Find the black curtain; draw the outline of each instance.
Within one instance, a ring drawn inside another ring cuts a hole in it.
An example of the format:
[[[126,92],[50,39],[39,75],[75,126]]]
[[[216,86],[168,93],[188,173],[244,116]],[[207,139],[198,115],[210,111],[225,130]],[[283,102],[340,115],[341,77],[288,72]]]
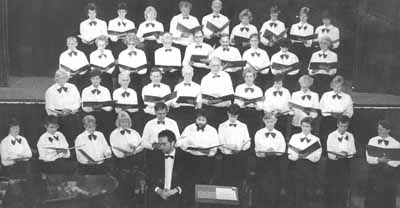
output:
[[[9,50],[8,43],[8,0],[0,0],[0,87],[4,87],[7,86],[8,73],[9,69],[9,53],[8,48]]]

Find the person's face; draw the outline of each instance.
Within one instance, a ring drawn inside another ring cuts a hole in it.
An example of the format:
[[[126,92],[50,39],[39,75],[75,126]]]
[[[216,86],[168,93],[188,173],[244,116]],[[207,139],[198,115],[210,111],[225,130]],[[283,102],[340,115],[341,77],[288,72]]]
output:
[[[210,63],[210,69],[212,73],[217,74],[221,69],[221,63],[218,61],[212,60]]]
[[[136,48],[136,44],[133,42],[128,42],[127,45],[128,49],[132,50]]]
[[[193,73],[191,70],[183,70],[182,73],[182,75],[185,81],[192,81]]]
[[[220,43],[222,47],[228,47],[230,42],[229,39],[229,37],[225,36],[221,38]]]
[[[155,112],[155,113],[158,120],[163,121],[167,115],[167,109],[160,109]]]
[[[207,123],[207,118],[203,116],[200,116],[196,118],[195,122],[198,126],[202,127],[206,125]]]
[[[84,127],[85,127],[85,128],[88,132],[93,133],[96,129],[96,123],[94,122],[87,122]]]
[[[162,152],[164,154],[168,154],[172,152],[175,146],[175,142],[169,142],[167,137],[159,137],[158,140],[159,144],[159,148]]]
[[[321,40],[319,44],[321,49],[321,50],[325,51],[329,49],[329,42],[324,40],[322,42]]]
[[[150,78],[153,83],[160,83],[162,78],[162,76],[160,72],[153,72],[152,74],[151,72]]]
[[[310,86],[308,82],[306,81],[302,81],[299,83],[301,88],[304,89],[308,89]]]
[[[259,41],[258,37],[252,37],[250,40],[250,44],[252,48],[258,48]]]
[[[170,35],[164,35],[163,38],[163,46],[166,47],[171,47],[172,45],[172,41],[173,43],[172,38]]]
[[[277,13],[271,13],[270,16],[271,20],[275,21],[279,19],[278,18],[279,14]]]
[[[189,6],[187,5],[183,5],[185,6],[180,7],[180,10],[183,16],[188,16],[189,15],[191,10]]]
[[[279,81],[275,81],[274,83],[274,87],[279,90],[280,89],[282,88],[283,84],[283,83],[280,79]]]
[[[347,131],[349,124],[347,123],[340,123],[340,121],[337,125],[339,133],[342,134],[343,134]]]
[[[236,122],[239,115],[235,115],[230,113],[228,113],[228,118],[231,123],[232,123]]]
[[[122,129],[126,129],[130,128],[130,123],[128,119],[123,119],[119,121],[120,126]]]
[[[124,19],[127,13],[128,12],[124,9],[119,9],[117,12],[119,17],[123,19]]]
[[[330,25],[331,24],[331,20],[328,18],[323,18],[322,21],[324,25]]]
[[[311,124],[303,122],[302,121],[301,126],[302,132],[307,135],[308,133],[309,135],[312,129]]]
[[[151,11],[147,13],[146,16],[146,20],[150,21],[155,20],[157,16],[155,11]]]
[[[342,91],[342,85],[340,84],[334,83],[333,85],[332,83],[332,88],[334,92],[338,93]]]
[[[95,19],[97,14],[96,10],[88,10],[88,15],[89,19]]]
[[[75,50],[78,45],[77,41],[75,40],[68,40],[67,43],[67,48],[70,50]]]
[[[307,22],[308,18],[308,16],[306,14],[302,13],[300,13],[299,17],[301,22]]]
[[[245,83],[249,85],[252,85],[254,82],[254,77],[253,73],[246,73],[244,77]]]
[[[69,78],[67,77],[69,76],[60,76],[56,78],[56,82],[61,86],[64,86],[67,82]]]
[[[194,34],[194,42],[198,44],[201,44],[203,42],[204,38],[203,34],[200,32],[198,32]]]
[[[272,118],[266,118],[268,119],[264,119],[264,122],[267,129],[271,131],[272,130],[273,130],[276,123],[276,119]]]
[[[56,134],[54,133],[58,130],[59,126],[60,125],[56,124],[51,123],[45,126],[48,133],[52,134]]]
[[[389,129],[385,129],[383,126],[379,125],[378,126],[378,130],[377,128],[378,136],[385,137],[387,137],[389,135],[390,131]]]
[[[248,25],[250,22],[250,18],[247,16],[243,16],[241,19],[241,23],[245,25]]]
[[[126,76],[125,77],[121,77],[119,80],[119,84],[124,88],[127,88],[129,86],[130,82],[130,78]]]
[[[281,51],[285,53],[288,52],[288,47],[281,47]]]
[[[100,85],[101,81],[101,80],[100,76],[93,76],[95,77],[91,77],[91,79],[90,79],[93,86],[98,87]]]
[[[213,2],[211,6],[211,8],[214,14],[215,13],[220,13],[220,12],[222,8],[222,4],[219,2]]]
[[[19,135],[20,131],[20,126],[18,125],[16,126],[11,126],[9,130],[10,131],[10,135],[16,136]]]
[[[106,42],[104,41],[97,41],[96,43],[98,50],[104,50],[106,47]]]

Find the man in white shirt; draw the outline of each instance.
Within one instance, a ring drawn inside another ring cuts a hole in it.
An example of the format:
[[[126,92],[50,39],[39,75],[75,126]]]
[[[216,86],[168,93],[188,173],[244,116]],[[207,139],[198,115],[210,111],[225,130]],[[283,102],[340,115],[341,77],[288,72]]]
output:
[[[220,13],[223,6],[223,4],[221,0],[212,0],[211,5],[212,13],[207,15],[202,18],[202,22],[204,34],[206,39],[205,42],[206,42],[215,48],[219,45],[219,43],[220,35],[226,33],[224,34],[229,34],[229,24],[230,22],[228,18]]]
[[[45,97],[45,109],[48,115],[55,116],[59,118],[60,126],[60,130],[66,137],[69,144],[73,144],[73,139],[77,136],[78,132],[78,128],[79,118],[78,113],[80,106],[80,95],[78,90],[75,85],[68,83],[68,75],[65,71],[57,70],[55,74],[55,84],[54,84],[46,90]]]

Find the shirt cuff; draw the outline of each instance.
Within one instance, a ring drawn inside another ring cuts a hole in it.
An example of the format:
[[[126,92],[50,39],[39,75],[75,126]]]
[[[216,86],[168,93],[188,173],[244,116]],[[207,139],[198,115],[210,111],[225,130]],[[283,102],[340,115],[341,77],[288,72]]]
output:
[[[157,186],[154,191],[157,193],[157,192],[161,189]]]
[[[177,186],[176,188],[178,192],[178,194],[182,194],[182,190],[180,186]]]

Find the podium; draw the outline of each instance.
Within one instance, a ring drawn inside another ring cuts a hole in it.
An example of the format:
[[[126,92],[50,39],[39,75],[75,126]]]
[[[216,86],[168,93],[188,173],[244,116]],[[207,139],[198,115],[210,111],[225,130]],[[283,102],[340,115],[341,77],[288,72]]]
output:
[[[234,205],[239,205],[239,198],[238,191],[237,187],[228,186],[208,185],[200,185],[196,184],[195,187],[195,199],[196,205],[203,204],[213,204]]]

